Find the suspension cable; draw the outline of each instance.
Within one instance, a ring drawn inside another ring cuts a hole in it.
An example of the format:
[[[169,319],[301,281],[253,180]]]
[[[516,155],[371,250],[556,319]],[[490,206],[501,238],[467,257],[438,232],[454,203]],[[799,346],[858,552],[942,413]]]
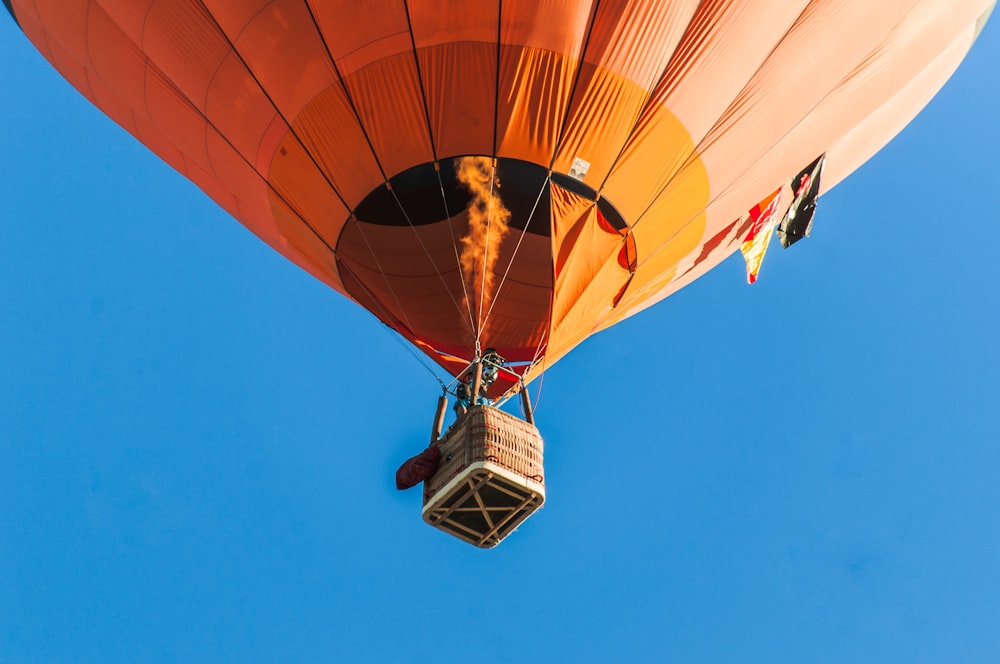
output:
[[[448,285],[430,253],[396,193],[387,181],[386,185],[392,195],[405,219],[410,227],[417,241],[428,260],[432,269],[438,277],[442,284],[445,291],[453,303],[461,318],[462,310],[452,294]]]
[[[515,248],[507,267],[499,284],[494,290],[494,294],[491,305],[483,322],[483,328],[487,325],[496,303],[499,298],[500,292],[506,281],[520,247],[539,204],[546,187],[551,179],[550,173],[543,181],[529,216],[522,230]]]
[[[461,258],[458,249],[451,215],[443,182],[441,176],[440,167],[435,163],[435,170],[438,181],[449,230],[450,238],[457,266],[463,293],[463,300],[466,304],[470,336],[475,334],[475,323],[472,303],[469,297],[462,268]]]
[[[480,342],[483,330],[483,320],[482,315],[485,296],[486,278],[486,269],[488,260],[489,242],[496,175],[496,157],[493,157],[491,169],[490,188],[490,197],[487,209],[487,219],[486,234],[482,265],[482,274],[480,298],[478,305],[477,327],[476,334],[476,355],[479,356]]]
[[[385,321],[394,317],[385,309],[381,302],[367,287],[364,283],[345,261],[341,261],[341,266],[350,273],[365,293],[380,311],[383,318],[379,321],[390,336],[406,349],[435,379],[447,392],[447,387],[426,359],[415,351],[412,344],[407,341],[399,332]]]

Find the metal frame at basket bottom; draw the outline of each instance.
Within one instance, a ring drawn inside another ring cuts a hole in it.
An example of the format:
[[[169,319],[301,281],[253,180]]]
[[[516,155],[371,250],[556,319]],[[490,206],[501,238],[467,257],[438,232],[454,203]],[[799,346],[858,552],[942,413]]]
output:
[[[481,548],[492,548],[499,543],[543,504],[545,499],[544,485],[506,469],[490,461],[477,461],[465,468],[428,499],[423,509],[423,518],[426,523]]]

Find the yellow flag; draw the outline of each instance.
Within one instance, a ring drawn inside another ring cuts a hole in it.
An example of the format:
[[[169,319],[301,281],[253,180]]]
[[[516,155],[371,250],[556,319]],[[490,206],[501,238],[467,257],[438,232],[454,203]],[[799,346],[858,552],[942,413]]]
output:
[[[750,210],[751,227],[741,246],[741,251],[746,263],[748,283],[753,284],[756,280],[761,264],[772,237],[774,228],[778,222],[781,189],[779,188]]]

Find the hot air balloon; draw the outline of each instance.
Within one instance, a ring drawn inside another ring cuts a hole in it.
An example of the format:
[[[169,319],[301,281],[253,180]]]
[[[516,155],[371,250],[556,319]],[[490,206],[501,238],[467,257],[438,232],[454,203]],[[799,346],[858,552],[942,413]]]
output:
[[[870,158],[911,120],[955,71],[989,16],[995,0],[435,0],[3,0],[8,10],[37,49],[82,94],[277,251],[373,315],[454,376],[468,375],[489,347],[505,361],[488,391],[490,399],[515,393],[590,336],[664,299],[742,248],[752,282],[776,226],[786,246],[808,234],[819,197]]]

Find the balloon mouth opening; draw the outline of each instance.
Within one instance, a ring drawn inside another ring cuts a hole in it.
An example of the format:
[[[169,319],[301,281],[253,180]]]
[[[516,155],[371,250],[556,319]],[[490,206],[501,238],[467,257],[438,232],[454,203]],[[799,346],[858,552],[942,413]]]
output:
[[[460,179],[460,163],[469,159],[487,160],[495,166],[496,194],[510,214],[506,225],[511,229],[546,237],[551,235],[550,209],[551,191],[547,184],[550,177],[553,183],[582,197],[596,201],[605,219],[617,230],[625,230],[628,224],[612,203],[599,195],[593,188],[571,175],[553,172],[535,163],[511,158],[479,156],[456,156],[414,166],[397,174],[370,192],[352,212],[353,217],[366,223],[382,226],[423,226],[447,220],[468,209],[475,196]]]

